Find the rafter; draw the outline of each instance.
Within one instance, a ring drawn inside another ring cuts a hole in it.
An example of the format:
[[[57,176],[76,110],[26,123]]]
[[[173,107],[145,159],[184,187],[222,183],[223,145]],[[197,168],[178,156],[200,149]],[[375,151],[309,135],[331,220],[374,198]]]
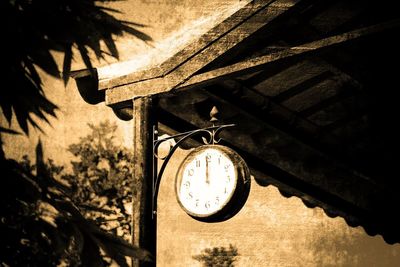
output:
[[[219,103],[224,103],[228,107],[234,107],[238,113],[245,112],[258,120],[263,121],[278,130],[283,132],[290,137],[315,150],[334,161],[343,164],[343,166],[352,166],[352,159],[343,156],[343,147],[338,144],[340,137],[330,131],[326,131],[320,126],[309,120],[304,118],[297,113],[278,103],[276,103],[269,97],[263,95],[237,82],[230,80],[228,85],[235,88],[236,93],[230,92],[220,86],[211,86],[207,87],[207,92],[209,96],[215,99]],[[263,124],[257,122],[255,125],[259,126]],[[364,169],[357,168],[359,172]]]
[[[265,162],[261,159],[253,156],[249,153],[239,148],[228,140],[224,140],[225,143],[229,143],[229,146],[234,147],[247,161],[253,175],[258,183],[264,186],[269,185],[276,185],[282,193],[287,195],[300,197],[309,206],[318,206],[323,208],[328,212],[335,209],[337,215],[340,215],[353,222],[360,223],[358,215],[364,214],[367,211],[363,211],[358,207],[326,192],[320,189],[318,189],[302,181],[296,177]],[[161,115],[159,119],[159,131],[171,135],[196,129],[198,127],[174,115],[165,110],[161,110],[157,112]],[[188,145],[194,147],[202,144],[201,140],[194,137],[194,139],[188,139]]]
[[[328,71],[325,71],[308,79],[277,95],[273,97],[273,101],[278,102],[282,102],[320,83],[333,76],[332,75],[332,73]]]
[[[136,97],[150,95],[168,92],[175,88],[188,88],[214,82],[217,80],[243,74],[260,69],[264,68],[269,64],[291,59],[297,56],[304,56],[309,54],[329,47],[358,39],[367,35],[377,33],[392,28],[400,26],[400,20],[393,21],[359,29],[349,32],[315,41],[288,49],[275,53],[243,61],[232,65],[196,75],[188,79],[188,74],[184,71],[175,71],[163,78],[148,80],[138,83],[131,84],[107,90],[106,95],[106,104],[111,105],[131,99]],[[195,72],[200,67],[201,63],[190,66],[191,70]],[[191,61],[188,61],[189,66]]]
[[[99,89],[107,89],[151,79],[163,78],[174,80],[174,76],[178,75],[184,79],[187,76],[192,74],[212,61],[270,22],[296,4],[299,0],[289,2],[284,0],[263,0],[251,2],[221,23],[206,33],[160,65],[154,68],[114,78],[111,80],[99,81]]]
[[[106,103],[110,105],[143,95],[148,95],[167,92],[178,86],[202,68],[234,47],[257,31],[265,26],[304,0],[298,0],[292,1],[282,0],[268,1],[264,0],[259,2],[261,4],[255,4],[256,10],[252,15],[245,19],[239,16],[235,16],[235,19],[239,21],[235,27],[221,36],[193,54],[186,60],[182,62],[177,58],[181,63],[174,69],[166,75],[138,82],[133,82],[129,79],[121,78],[123,80],[114,79],[108,82],[107,88]]]
[[[400,20],[396,20],[390,22],[363,28],[315,41],[298,46],[293,47],[271,54],[251,59],[234,64],[194,76],[184,83],[178,86],[177,88],[193,87],[194,86],[212,82],[224,78],[240,75],[250,71],[256,71],[254,70],[265,68],[266,65],[280,61],[287,60],[296,56],[302,56],[329,47],[358,39],[367,35],[377,33],[382,31],[388,29],[400,26]]]
[[[297,140],[280,131],[263,121],[259,119],[228,102],[224,102],[220,105],[229,105],[240,110],[240,114],[255,124],[261,124],[266,129],[263,134],[258,136],[258,140],[252,140],[250,136],[241,130],[233,131],[228,131],[222,136],[224,140],[253,156],[264,160],[265,164],[269,164],[277,168],[294,176],[298,179],[319,189],[326,192],[330,192],[334,195],[350,203],[354,203],[362,209],[368,210],[372,201],[377,201],[376,190],[377,185],[367,178],[358,176],[353,172],[346,169],[336,162],[328,160],[324,155],[306,146]],[[189,121],[197,127],[203,127],[207,126],[207,122],[195,116],[196,112],[193,106],[178,107],[175,105],[169,105],[167,100],[160,102],[161,108],[186,121]],[[356,187],[363,188],[363,194],[355,194],[351,189]],[[306,167],[302,164],[311,160]]]
[[[300,116],[308,117],[318,112],[347,98],[352,96],[357,95],[358,92],[352,87],[347,86],[349,85],[344,85],[345,88],[340,90],[340,92],[333,96],[327,98],[307,108],[300,111],[299,112]]]

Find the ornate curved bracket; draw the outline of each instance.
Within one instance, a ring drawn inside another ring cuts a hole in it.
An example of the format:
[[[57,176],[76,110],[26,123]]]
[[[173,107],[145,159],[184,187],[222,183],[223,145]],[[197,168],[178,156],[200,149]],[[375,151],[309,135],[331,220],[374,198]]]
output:
[[[152,217],[156,216],[156,207],[157,199],[159,188],[160,181],[162,176],[169,161],[174,153],[181,143],[182,143],[187,139],[196,135],[204,134],[203,141],[207,144],[216,144],[220,142],[222,138],[218,138],[218,134],[224,129],[226,128],[235,126],[235,124],[225,124],[227,125],[213,126],[209,127],[186,132],[167,137],[166,138],[158,139],[158,132],[153,125],[153,171],[152,175],[153,179],[152,184],[153,185],[152,192],[152,210],[153,212]],[[160,157],[158,154],[158,149],[161,144],[172,139],[177,139],[176,143],[173,145],[170,144],[169,151],[165,157]],[[159,159],[163,161],[159,171],[158,172],[157,160]]]

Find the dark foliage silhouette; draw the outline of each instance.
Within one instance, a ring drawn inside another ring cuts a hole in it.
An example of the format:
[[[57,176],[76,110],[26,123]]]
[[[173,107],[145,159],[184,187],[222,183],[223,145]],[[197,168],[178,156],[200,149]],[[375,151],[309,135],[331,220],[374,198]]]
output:
[[[65,171],[63,166],[58,166],[51,160],[43,160],[41,143],[37,145],[35,165],[26,155],[21,162],[2,158],[2,166],[5,170],[6,184],[1,189],[1,201],[6,204],[1,216],[0,225],[2,240],[0,244],[1,257],[0,263],[12,266],[55,266],[61,263],[68,266],[105,266],[114,261],[121,266],[127,266],[125,255],[145,260],[151,260],[150,254],[143,250],[131,246],[128,242],[130,235],[130,217],[127,208],[131,208],[133,183],[132,174],[131,151],[115,144],[116,125],[107,121],[95,125],[89,124],[91,131],[88,135],[80,138],[78,142],[69,146],[69,150],[74,156],[72,173]]]
[[[116,19],[112,14],[118,11],[106,7],[106,0],[5,0],[0,2],[0,22],[3,27],[2,36],[3,57],[1,62],[3,78],[3,86],[0,99],[1,110],[9,125],[8,128],[0,127],[0,134],[14,134],[18,132],[10,128],[13,115],[23,132],[28,135],[30,126],[40,130],[38,121],[48,122],[48,117],[56,117],[57,106],[46,98],[39,69],[55,78],[62,79],[67,83],[75,53],[80,56],[88,69],[92,70],[90,52],[98,58],[108,55],[118,58],[118,52],[113,39],[115,35],[130,34],[146,42],[152,40],[149,36],[138,30],[142,25]],[[107,266],[105,259],[113,260],[121,266],[127,266],[125,256],[147,260],[151,259],[148,252],[132,246],[125,240],[102,229],[92,220],[85,218],[83,210],[73,200],[74,190],[61,180],[62,167],[56,165],[51,161],[44,161],[41,142],[37,146],[36,163],[32,164],[26,157],[22,163],[5,157],[0,137],[0,162],[2,183],[0,187],[0,200],[2,204],[0,216],[0,266],[56,266],[62,263],[68,266]],[[58,65],[54,52],[60,53],[64,56],[62,64]],[[101,43],[105,43],[106,49],[102,49]]]
[[[236,260],[236,257],[239,256],[238,249],[230,243],[229,248],[223,247],[219,247],[207,248],[203,250],[201,254],[193,256],[194,259],[200,262],[206,267],[233,267]]]
[[[3,182],[0,192],[0,198],[3,206],[1,214],[0,227],[1,240],[0,245],[0,264],[7,266],[56,266],[62,263],[67,266],[106,266],[113,260],[121,266],[127,266],[125,256],[133,257],[144,260],[151,260],[150,254],[144,250],[131,246],[127,241],[100,228],[95,221],[84,217],[80,204],[85,204],[76,199],[72,188],[63,177],[59,177],[63,168],[54,164],[51,160],[45,162],[42,153],[42,146],[40,141],[36,149],[36,164],[32,164],[27,157],[20,163],[13,160],[1,159],[2,171],[7,179]]]
[[[136,29],[145,26],[130,22],[118,20],[110,14],[117,11],[104,6],[105,0],[5,0],[0,2],[0,21],[3,28],[2,45],[4,53],[2,58],[3,88],[0,100],[0,106],[6,119],[10,123],[13,111],[22,130],[27,134],[29,124],[36,128],[40,128],[34,119],[34,115],[40,120],[48,121],[46,116],[56,116],[55,111],[57,107],[47,99],[43,92],[42,81],[36,68],[40,68],[53,77],[62,78],[67,83],[71,67],[71,63],[74,56],[73,51],[78,51],[88,69],[92,69],[92,64],[89,55],[89,50],[93,51],[97,58],[102,58],[106,53],[118,59],[118,52],[113,39],[113,35],[120,35],[124,33],[131,34],[144,41],[150,41],[151,37]],[[64,54],[64,58],[61,71],[51,51],[56,51]],[[101,42],[105,42],[108,52],[101,49]]]
[[[72,161],[73,173],[62,175],[62,179],[68,182],[71,186],[72,199],[77,206],[81,208],[83,214],[86,218],[94,220],[98,226],[125,238],[125,240],[129,240],[130,236],[130,227],[132,206],[132,195],[135,194],[134,189],[134,179],[132,179],[133,167],[131,160],[133,153],[124,147],[116,145],[114,141],[117,128],[116,124],[106,121],[95,125],[89,124],[91,131],[88,135],[80,138],[79,142],[69,146],[69,150],[77,159]]]

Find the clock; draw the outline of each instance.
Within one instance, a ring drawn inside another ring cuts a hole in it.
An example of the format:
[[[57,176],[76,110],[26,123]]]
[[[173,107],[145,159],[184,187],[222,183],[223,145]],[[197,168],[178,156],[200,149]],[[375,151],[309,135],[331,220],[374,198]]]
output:
[[[213,222],[225,220],[236,214],[244,204],[248,196],[250,187],[250,172],[244,160],[233,150],[227,147],[219,145],[205,145],[196,148],[190,152],[182,162],[178,170],[175,182],[175,187],[177,199],[180,205],[185,212],[197,220]]]

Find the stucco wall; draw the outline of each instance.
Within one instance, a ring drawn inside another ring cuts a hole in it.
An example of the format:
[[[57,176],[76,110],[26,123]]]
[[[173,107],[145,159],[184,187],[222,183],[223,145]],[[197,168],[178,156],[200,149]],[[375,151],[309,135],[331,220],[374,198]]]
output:
[[[268,266],[272,267],[323,266],[400,266],[400,245],[387,245],[380,236],[372,237],[368,236],[362,228],[353,228],[348,226],[342,218],[331,219],[319,208],[309,209],[296,197],[284,198],[274,186],[263,187],[257,184],[253,178],[250,195],[243,209],[234,217],[224,222],[218,223],[206,223],[197,221],[186,215],[177,202],[174,190],[174,182],[176,169],[187,151],[180,150],[172,159],[161,182],[158,205],[158,243],[157,252],[158,266],[202,266],[191,257],[198,254],[205,248],[234,245],[238,248],[239,256],[236,266]]]

